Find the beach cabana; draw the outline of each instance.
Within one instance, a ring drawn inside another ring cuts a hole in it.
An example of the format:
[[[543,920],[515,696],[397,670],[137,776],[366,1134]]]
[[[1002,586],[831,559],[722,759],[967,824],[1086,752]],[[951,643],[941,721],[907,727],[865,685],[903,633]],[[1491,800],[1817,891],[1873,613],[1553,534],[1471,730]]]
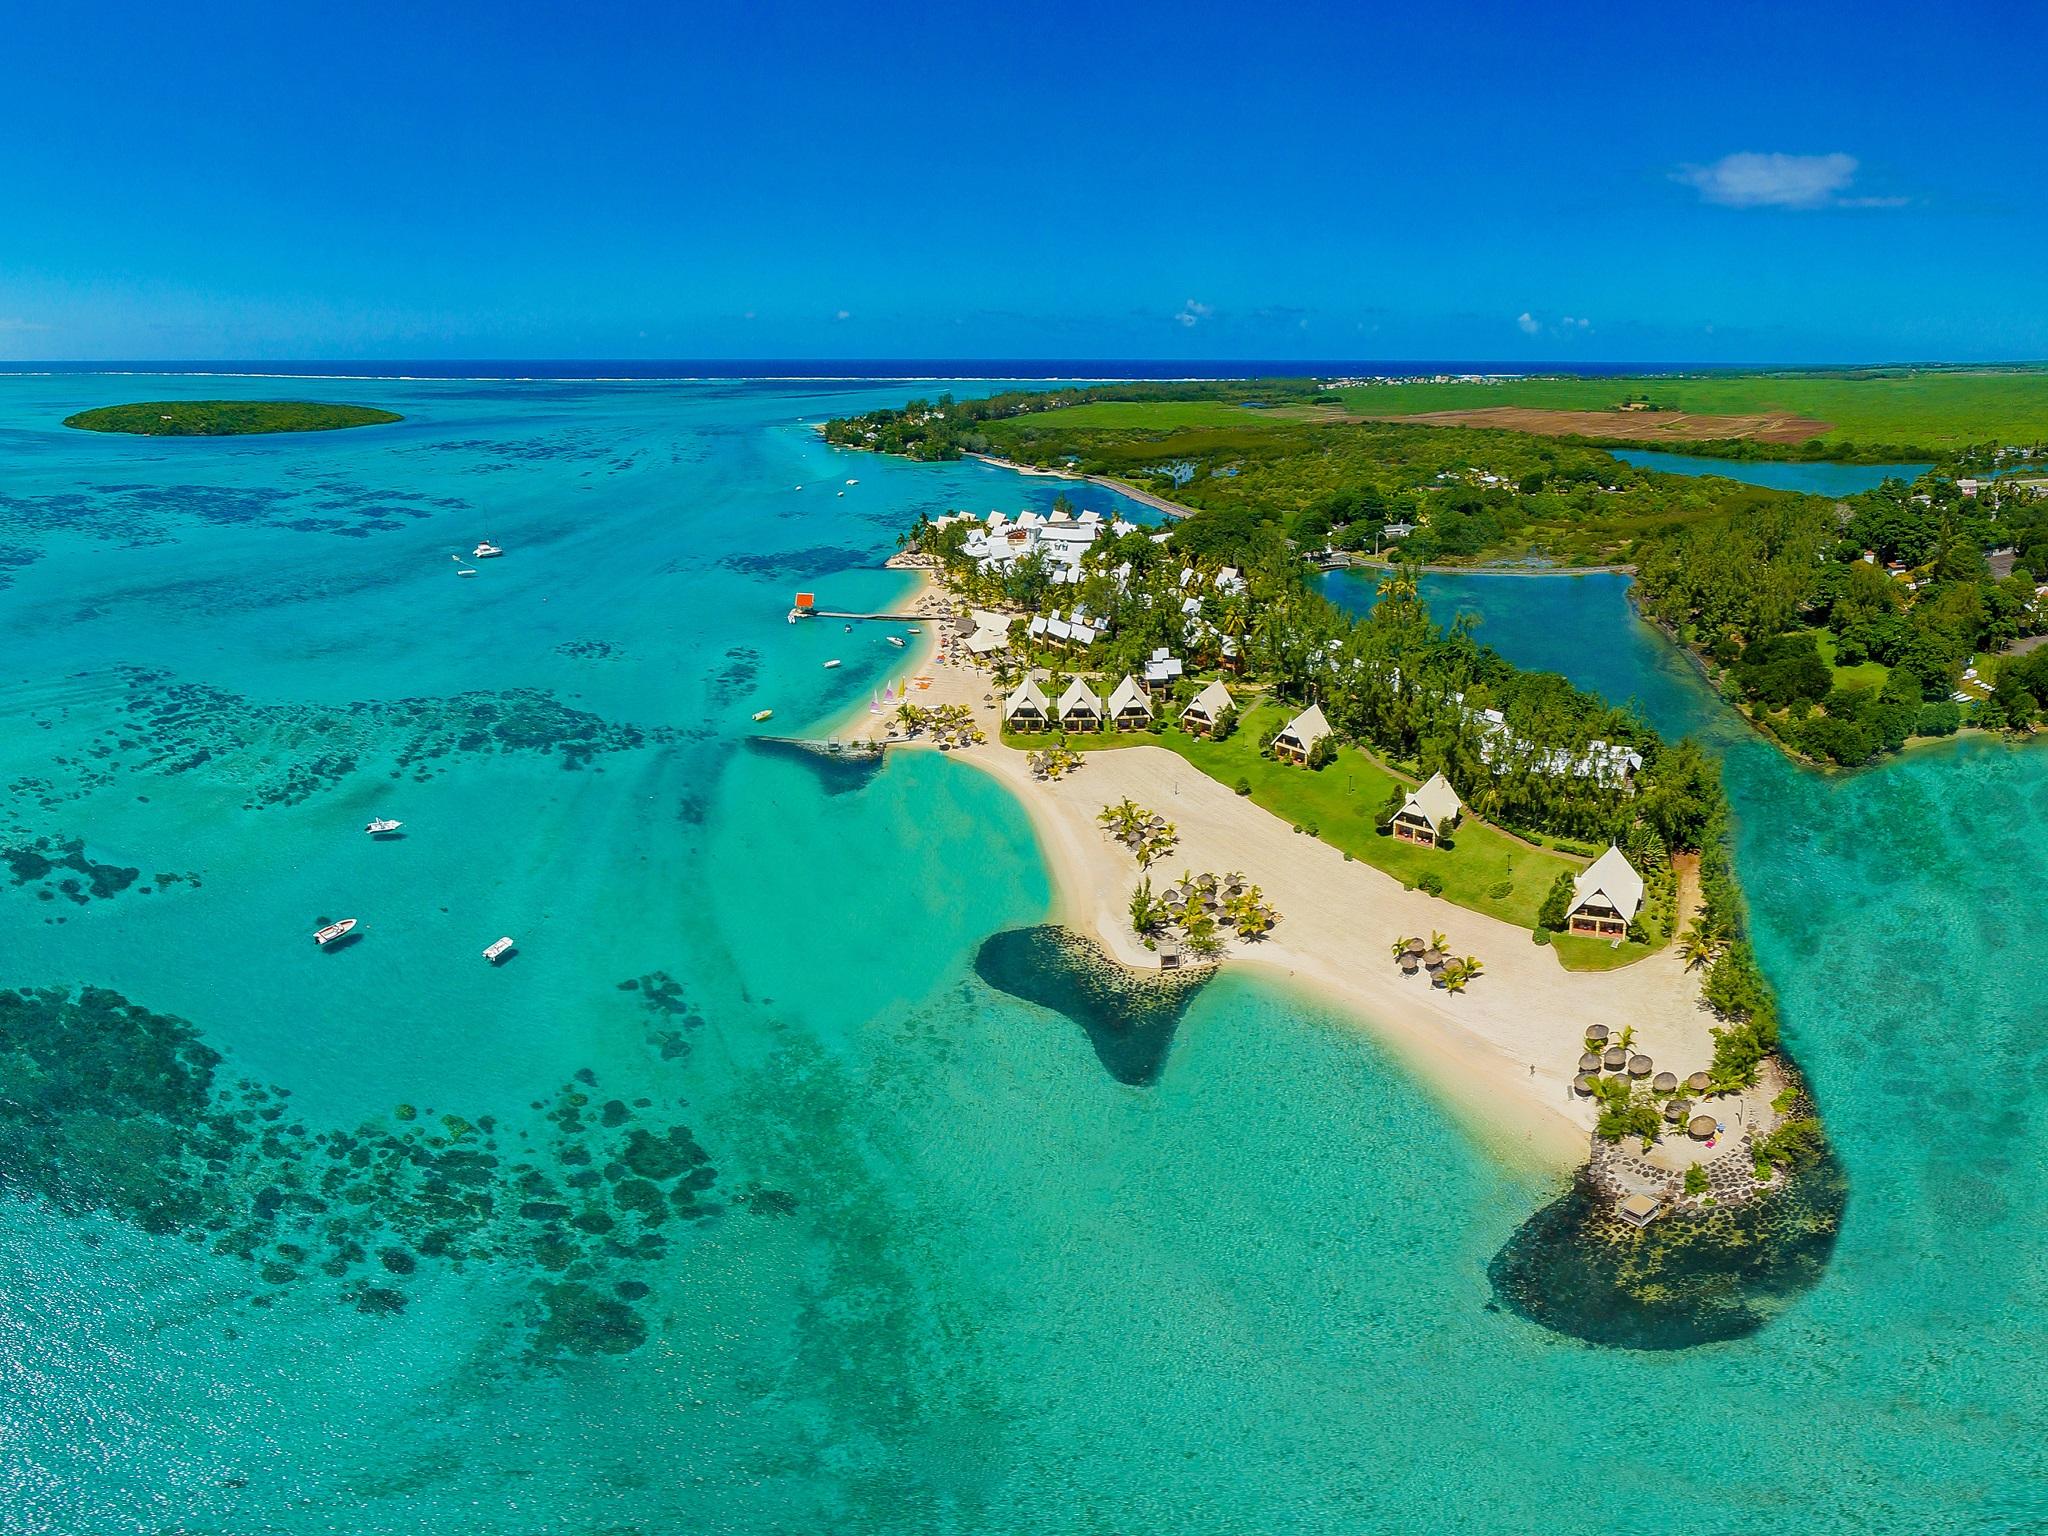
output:
[[[1312,704],[1284,727],[1274,739],[1273,746],[1275,758],[1304,765],[1318,742],[1331,735],[1331,729],[1319,705]]]
[[[1612,1072],[1620,1072],[1625,1069],[1628,1059],[1628,1053],[1618,1047],[1611,1047],[1604,1053],[1603,1064],[1606,1070]]]
[[[1569,932],[1608,938],[1622,938],[1642,906],[1645,883],[1617,847],[1613,845],[1574,880],[1574,899],[1568,914]]]
[[[1060,697],[1055,715],[1063,728],[1070,730],[1100,730],[1104,719],[1104,707],[1101,699],[1083,679],[1074,678]]]
[[[1391,820],[1390,827],[1393,837],[1426,847],[1435,847],[1441,836],[1462,814],[1463,807],[1458,795],[1440,771],[1409,794]]]
[[[1658,1073],[1651,1084],[1654,1091],[1662,1093],[1671,1093],[1676,1091],[1678,1087],[1678,1079],[1674,1073],[1668,1071]]]
[[[1584,1038],[1589,1045],[1604,1046],[1610,1035],[1610,1029],[1604,1025],[1597,1024],[1587,1027],[1584,1033]]]
[[[1709,1087],[1711,1082],[1710,1075],[1703,1070],[1690,1075],[1687,1080],[1687,1088],[1695,1094],[1705,1093]]]
[[[1691,1106],[1688,1101],[1681,1099],[1673,1099],[1666,1102],[1663,1109],[1663,1118],[1675,1124],[1683,1122],[1690,1112]]]
[[[1049,725],[1052,713],[1050,705],[1035,680],[1027,678],[1009,695],[1004,704],[1004,721],[1007,728],[1022,731],[1044,730]]]
[[[1586,1072],[1582,1072],[1573,1079],[1572,1088],[1575,1093],[1583,1097],[1592,1095],[1593,1090],[1593,1080]]]
[[[1580,1057],[1577,1070],[1581,1073],[1597,1073],[1601,1067],[1601,1056],[1589,1050]]]
[[[1655,1196],[1642,1192],[1635,1192],[1624,1197],[1616,1206],[1616,1214],[1621,1220],[1638,1229],[1647,1227],[1662,1211],[1662,1201]]]
[[[1149,729],[1153,723],[1152,707],[1149,697],[1133,676],[1127,674],[1112,692],[1108,706],[1108,716],[1113,727],[1119,730],[1134,729]]]
[[[1203,687],[1183,712],[1180,721],[1182,728],[1193,734],[1209,734],[1223,713],[1234,708],[1233,700],[1222,681],[1211,681]]]
[[[1704,1140],[1715,1135],[1718,1123],[1712,1115],[1701,1114],[1693,1117],[1687,1127],[1688,1134],[1695,1139]]]
[[[1627,1071],[1631,1077],[1640,1078],[1650,1075],[1653,1065],[1652,1057],[1642,1054],[1637,1054],[1630,1057],[1627,1064]]]

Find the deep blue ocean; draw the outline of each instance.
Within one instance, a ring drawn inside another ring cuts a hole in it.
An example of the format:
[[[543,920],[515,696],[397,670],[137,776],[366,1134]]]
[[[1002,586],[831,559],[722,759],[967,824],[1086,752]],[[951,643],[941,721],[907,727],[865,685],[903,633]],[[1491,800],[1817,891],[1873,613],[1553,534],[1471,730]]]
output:
[[[1662,1521],[1703,1529],[1988,1533],[2043,1527],[2048,1304],[2039,900],[2048,872],[2048,755],[1984,742],[1939,748],[1852,778],[1803,775],[1743,733],[1627,606],[1621,578],[1431,578],[1425,595],[1518,661],[1554,666],[1724,750],[1760,946],[1851,1181],[1845,1229],[1823,1282],[1751,1338],[1661,1354],[1593,1348],[1498,1307],[1487,1261],[1556,1187],[1472,1141],[1358,1025],[1231,975],[1194,999],[1155,1084],[1119,1083],[1072,1020],[990,989],[972,963],[986,936],[1044,918],[1050,893],[1025,816],[988,778],[927,753],[864,774],[748,744],[758,708],[795,732],[865,696],[897,661],[880,637],[782,621],[792,589],[879,608],[903,587],[880,563],[918,512],[1044,506],[1061,486],[976,465],[914,465],[826,449],[811,424],[902,397],[880,383],[490,381],[416,376],[325,380],[316,393],[402,412],[397,426],[279,438],[137,439],[66,431],[61,418],[88,405],[222,393],[218,379],[73,373],[0,378],[0,976],[0,1168],[0,1529],[25,1533],[1323,1532],[1610,1532]],[[357,915],[353,946],[316,951],[312,927]],[[487,536],[508,551],[462,579],[452,558]],[[275,378],[236,381],[235,394],[308,394]],[[497,969],[479,951],[503,933],[520,949]],[[403,819],[402,839],[365,838],[374,815]]]

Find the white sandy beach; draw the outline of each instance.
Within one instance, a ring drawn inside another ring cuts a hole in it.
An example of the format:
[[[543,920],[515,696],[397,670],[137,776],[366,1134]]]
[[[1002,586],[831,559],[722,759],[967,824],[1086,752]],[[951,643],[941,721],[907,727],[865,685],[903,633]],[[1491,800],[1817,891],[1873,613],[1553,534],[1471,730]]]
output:
[[[1055,882],[1058,920],[1092,937],[1124,962],[1148,970],[1158,963],[1129,929],[1126,906],[1142,872],[1095,820],[1099,808],[1127,796],[1177,825],[1180,845],[1152,872],[1160,885],[1187,870],[1242,871],[1277,907],[1281,922],[1264,941],[1231,944],[1228,961],[1282,975],[1366,1026],[1445,1096],[1486,1140],[1556,1168],[1574,1167],[1585,1158],[1594,1110],[1570,1091],[1587,1025],[1635,1026],[1635,1049],[1682,1077],[1709,1065],[1711,1017],[1673,947],[1617,972],[1570,973],[1525,930],[1421,894],[1291,827],[1162,748],[1145,746],[1087,754],[1082,767],[1057,782],[1033,777],[1025,753],[999,744],[995,688],[984,671],[927,653],[904,670],[932,681],[910,698],[921,705],[967,704],[991,739],[951,755],[997,777],[1027,809]],[[1389,952],[1396,937],[1444,932],[1451,953],[1483,960],[1484,973],[1457,996],[1400,973]],[[860,703],[835,725],[838,736],[885,737],[893,721]],[[905,601],[922,607],[941,601],[928,582]],[[918,643],[930,648],[935,626],[926,625]]]

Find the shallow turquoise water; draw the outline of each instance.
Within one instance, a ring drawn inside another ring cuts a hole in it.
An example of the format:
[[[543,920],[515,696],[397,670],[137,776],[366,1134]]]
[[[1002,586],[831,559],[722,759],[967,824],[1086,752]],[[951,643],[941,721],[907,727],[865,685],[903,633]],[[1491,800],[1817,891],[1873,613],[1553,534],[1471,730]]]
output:
[[[978,774],[931,756],[902,757],[859,784],[738,745],[756,707],[793,726],[828,713],[900,663],[878,637],[781,621],[798,582],[851,605],[885,602],[901,579],[870,569],[916,510],[1045,504],[1057,488],[973,466],[914,466],[826,453],[796,421],[898,393],[798,386],[321,384],[409,414],[392,430],[245,442],[141,442],[62,433],[54,419],[87,403],[221,389],[216,382],[75,379],[0,382],[0,547],[19,552],[0,600],[0,841],[81,838],[84,863],[139,872],[115,894],[69,900],[60,871],[0,888],[0,982],[100,984],[192,1022],[234,1072],[281,1085],[311,1135],[417,1107],[497,1121],[506,1153],[548,1159],[544,1104],[584,1068],[642,1124],[687,1123],[717,1171],[704,1215],[665,1226],[658,1260],[578,1259],[595,1282],[641,1284],[646,1343],[620,1356],[537,1350],[544,1272],[509,1238],[493,1257],[374,1277],[406,1298],[398,1315],[369,1315],[342,1299],[364,1277],[293,1263],[294,1276],[105,1214],[61,1215],[24,1190],[0,1224],[0,1507],[25,1531],[667,1531],[1620,1530],[1668,1508],[1699,1529],[2029,1529],[2042,1521],[2043,1187],[2038,892],[2048,863],[2048,757],[1963,745],[1848,780],[1811,779],[1723,726],[1760,940],[1851,1176],[1853,1202],[1828,1280],[1755,1339],[1662,1356],[1591,1350],[1492,1309],[1486,1261],[1551,1190],[1471,1140],[1349,1025],[1231,976],[1193,1000],[1155,1086],[1117,1083],[1075,1024],[991,990],[973,972],[983,938],[1043,916],[1046,882],[1019,810]],[[1618,579],[1438,582],[1429,595],[1482,610],[1489,642],[1641,702],[1666,727],[1714,717],[1685,668],[1627,616]],[[363,942],[323,956],[304,937],[319,915],[361,915]],[[459,581],[445,556],[487,533],[512,553]],[[372,847],[358,829],[373,812],[405,818],[406,840]],[[503,931],[521,955],[494,971],[476,953]]]
[[[1651,450],[1616,450],[1612,456],[1640,468],[1682,475],[1715,475],[1773,489],[1843,497],[1875,488],[1889,478],[1913,481],[1931,466],[1925,463],[1880,465],[1751,461],[1668,453]]]

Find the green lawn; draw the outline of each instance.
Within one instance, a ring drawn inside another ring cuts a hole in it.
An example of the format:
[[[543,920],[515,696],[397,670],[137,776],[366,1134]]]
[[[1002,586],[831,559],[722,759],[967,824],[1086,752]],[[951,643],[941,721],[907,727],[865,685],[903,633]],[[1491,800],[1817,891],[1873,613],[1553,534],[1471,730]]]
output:
[[[1877,661],[1869,661],[1853,666],[1841,666],[1836,662],[1837,638],[1831,631],[1821,629],[1813,631],[1817,648],[1823,659],[1833,669],[1835,687],[1881,689],[1890,675],[1890,669]]]
[[[1028,425],[1050,423],[1062,427],[1167,430],[1224,426],[1240,426],[1274,416],[1270,410],[1211,400],[1190,401],[1099,401],[1034,413],[1016,419]],[[1298,419],[1298,411],[1276,418],[1291,422]]]
[[[1261,757],[1257,746],[1264,729],[1292,713],[1281,705],[1265,704],[1250,708],[1229,740],[1217,743],[1173,729],[1150,732],[1042,736],[1003,734],[1006,744],[1029,749],[1057,741],[1083,753],[1151,743],[1178,753],[1206,775],[1234,789],[1240,777],[1250,783],[1252,801],[1296,827],[1315,826],[1318,838],[1412,887],[1422,874],[1433,871],[1443,878],[1445,900],[1524,928],[1534,928],[1545,895],[1560,872],[1576,872],[1583,864],[1550,850],[1533,848],[1470,816],[1454,834],[1451,848],[1425,849],[1378,833],[1377,821],[1397,778],[1363,752],[1346,746],[1330,766],[1314,772]]]
[[[1609,409],[1631,395],[1644,395],[1663,409],[1704,414],[1795,413],[1829,423],[1823,441],[1953,448],[1984,441],[2034,441],[2048,409],[2048,369],[2004,371],[1839,372],[1773,375],[1710,374],[1686,377],[1596,378],[1547,377],[1485,382],[1427,383],[1364,387],[1341,391],[1347,408],[1363,414],[1391,416],[1508,406],[1577,410]],[[1631,436],[1629,418],[1617,412],[1615,437]]]
[[[1566,970],[1591,972],[1614,970],[1627,966],[1656,952],[1662,945],[1649,945],[1626,941],[1617,947],[1611,941],[1583,935],[1564,934],[1552,936],[1552,945]]]

